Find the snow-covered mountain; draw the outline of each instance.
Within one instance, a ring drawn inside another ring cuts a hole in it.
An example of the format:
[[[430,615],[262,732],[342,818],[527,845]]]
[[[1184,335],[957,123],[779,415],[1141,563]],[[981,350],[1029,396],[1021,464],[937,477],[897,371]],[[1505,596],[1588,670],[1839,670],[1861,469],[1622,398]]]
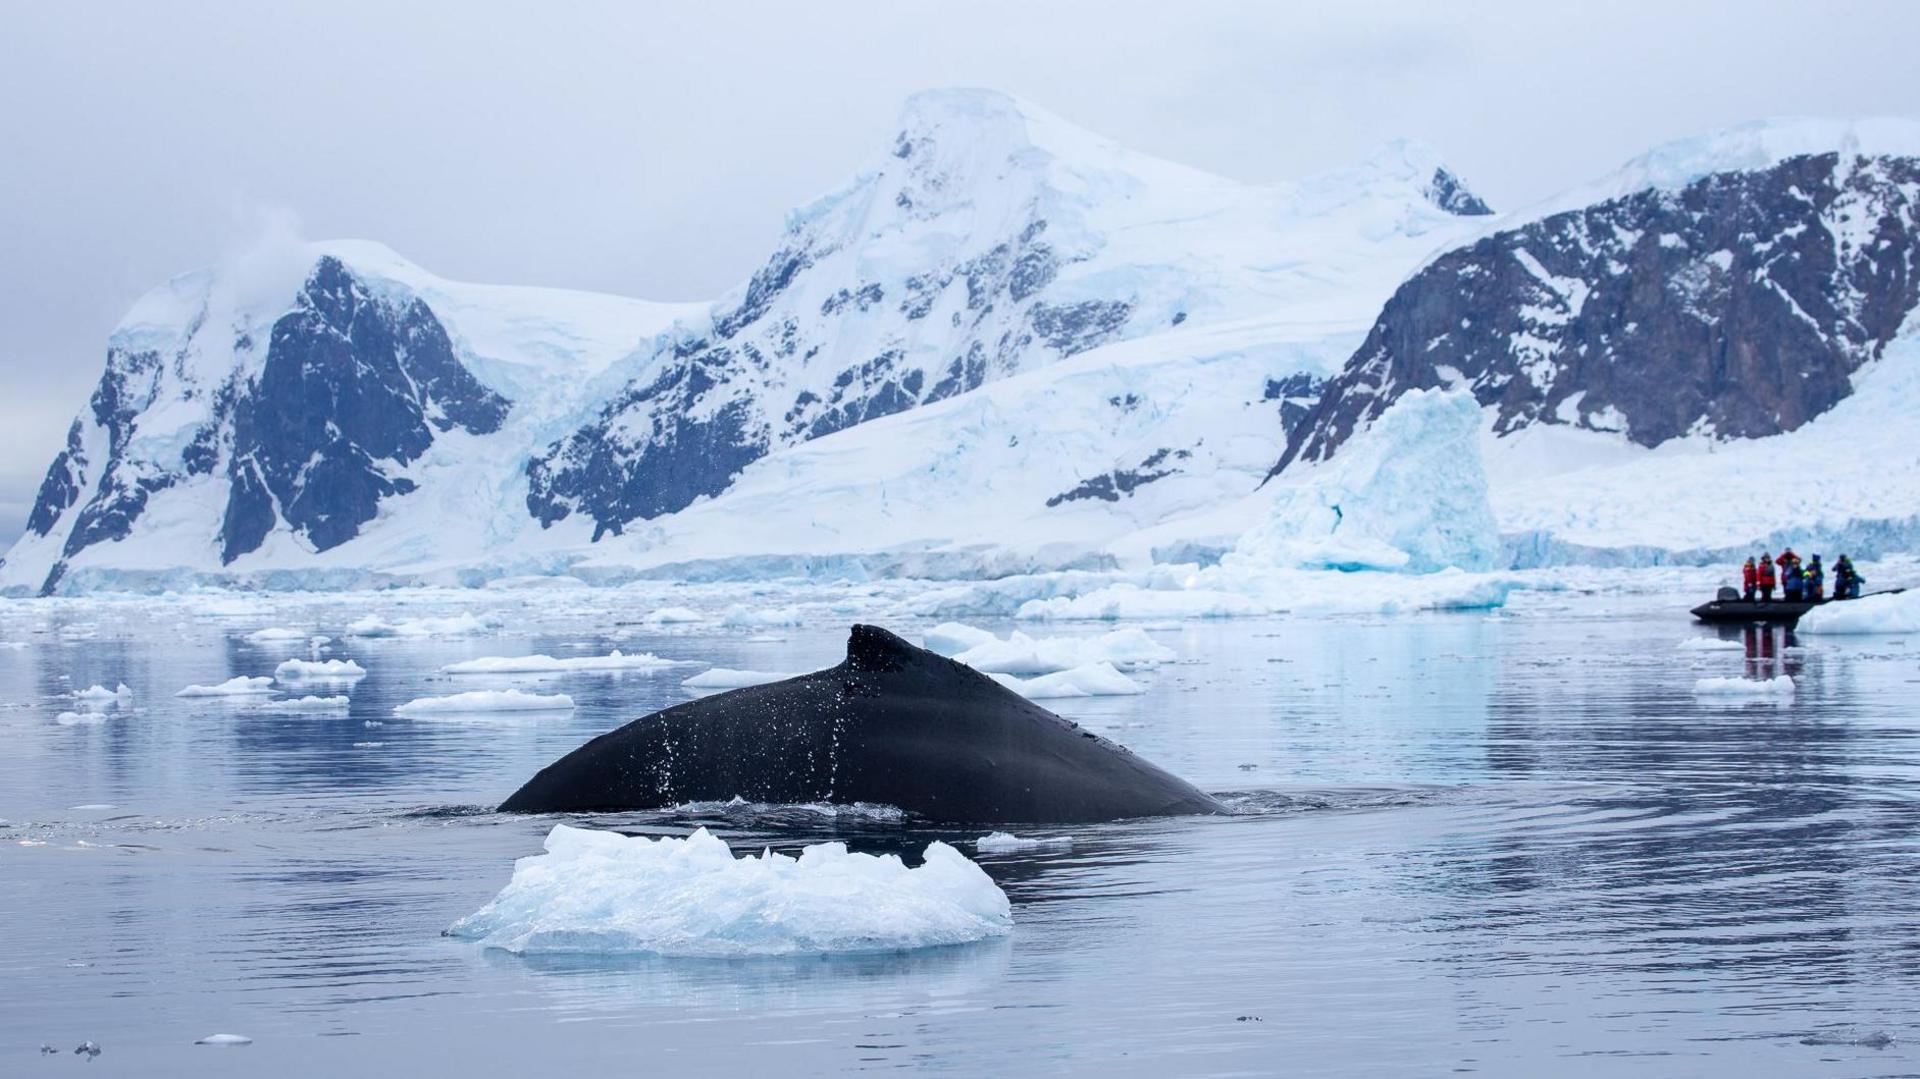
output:
[[[1131,152],[1002,93],[960,90],[924,93],[909,100],[889,150],[846,186],[793,214],[777,249],[750,281],[634,363],[630,382],[530,463],[528,507],[544,524],[589,518],[592,538],[677,511],[726,490],[748,464],[768,454],[875,419],[942,401],[1116,341],[1253,317],[1326,321],[1371,315],[1380,295],[1419,257],[1463,230],[1461,219],[1488,210],[1425,146],[1397,143],[1361,166],[1288,185],[1246,185]]]
[[[1427,264],[1387,301],[1364,344],[1295,432],[1275,472],[1297,459],[1324,460],[1355,432],[1413,389],[1464,386],[1492,411],[1497,435],[1544,423],[1610,432],[1648,448],[1685,436],[1748,439],[1796,430],[1852,393],[1855,372],[1880,356],[1920,297],[1920,125],[1892,122],[1845,125],[1788,121],[1751,126],[1658,149],[1600,184],[1571,193]]]
[[[74,563],[152,571],[304,565],[397,515],[466,520],[480,536],[500,534],[487,523],[517,509],[517,497],[502,498],[490,488],[506,482],[555,414],[567,411],[579,385],[687,309],[580,293],[465,285],[439,280],[374,243],[285,244],[175,279],[138,301],[109,340],[106,370],[49,470],[23,535],[0,566],[0,586],[14,591],[52,589]]]
[[[564,573],[601,581],[825,572],[980,578],[1045,569],[1168,574],[1212,588],[1261,566],[1403,570],[1701,556],[1788,528],[1896,545],[1920,538],[1920,465],[1905,437],[1920,361],[1915,275],[1920,138],[1911,124],[1766,124],[1660,149],[1591,186],[1508,218],[1496,217],[1427,147],[1397,142],[1357,166],[1281,185],[1240,184],[1127,151],[1004,94],[952,90],[914,97],[877,160],[842,189],[795,213],[762,270],[715,304],[668,306],[576,293],[449,283],[370,243],[280,248],[177,279],[140,301],[110,340],[107,372],[48,474],[26,535],[0,563],[0,592],[228,583],[314,587]],[[1730,506],[1724,492],[1804,463],[1821,474]]]

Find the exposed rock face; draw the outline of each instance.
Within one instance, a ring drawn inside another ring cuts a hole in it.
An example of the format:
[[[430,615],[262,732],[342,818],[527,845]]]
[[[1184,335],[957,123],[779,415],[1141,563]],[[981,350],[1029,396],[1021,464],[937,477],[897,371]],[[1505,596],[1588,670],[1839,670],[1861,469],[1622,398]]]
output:
[[[225,473],[229,491],[218,534],[223,563],[255,550],[282,521],[319,551],[344,543],[376,514],[380,500],[413,490],[412,481],[395,473],[430,447],[436,434],[457,428],[483,435],[499,428],[509,402],[480,383],[456,358],[446,331],[424,301],[377,296],[337,258],[319,259],[287,313],[274,322],[258,370],[234,370],[208,385],[192,359],[215,329],[196,320],[176,356],[154,349],[113,346],[102,379],[43,482],[28,524],[30,534],[46,538],[70,511],[76,515],[60,549],[63,560],[95,544],[126,538],[154,494],[193,478]],[[144,420],[171,407],[204,410],[183,443],[141,444]],[[250,354],[258,343],[245,335],[230,345],[233,356]],[[57,584],[65,565],[56,564],[44,588]]]
[[[1497,433],[1546,422],[1617,432],[1646,447],[1692,433],[1745,439],[1794,430],[1847,396],[1855,370],[1878,356],[1916,302],[1920,248],[1920,159],[1828,153],[1789,157],[1765,169],[1709,175],[1676,190],[1645,190],[1499,232],[1440,256],[1404,284],[1386,305],[1368,336],[1305,422],[1293,428],[1275,473],[1297,459],[1323,460],[1410,389],[1465,386],[1494,413]]]

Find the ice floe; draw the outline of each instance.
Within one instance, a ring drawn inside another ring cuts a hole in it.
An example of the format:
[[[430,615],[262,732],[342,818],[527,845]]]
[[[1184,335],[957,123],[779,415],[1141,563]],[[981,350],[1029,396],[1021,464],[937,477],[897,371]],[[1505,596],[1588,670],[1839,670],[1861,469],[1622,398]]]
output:
[[[217,1033],[197,1039],[194,1044],[212,1046],[242,1046],[252,1044],[253,1038],[244,1035],[225,1033]]]
[[[1142,629],[1130,627],[1090,637],[1060,637],[1034,638],[1015,630],[1006,641],[989,635],[957,653],[951,653],[951,658],[983,672],[1023,675],[1043,675],[1104,663],[1123,669],[1151,666],[1176,660],[1175,652],[1156,642]],[[940,643],[949,645],[958,639],[949,634]]]
[[[607,655],[557,658],[545,654],[515,657],[480,657],[443,666],[441,672],[453,675],[487,675],[652,670],[684,664],[688,661],[666,659],[650,653],[626,654],[616,649]]]
[[[257,694],[269,694],[273,692],[274,678],[265,676],[252,677],[246,676],[238,676],[214,685],[189,685],[176,693],[176,697],[210,697],[243,696]]]
[[[1762,680],[1739,678],[1715,677],[1698,679],[1694,684],[1692,693],[1702,696],[1727,697],[1766,697],[1789,696],[1795,692],[1795,682],[1791,676],[1782,675]]]
[[[1046,837],[1020,837],[1006,832],[995,832],[981,837],[975,841],[975,849],[981,853],[1008,853],[1045,848],[1056,848],[1071,847],[1074,841],[1072,836]]]
[[[311,630],[282,627],[267,627],[246,634],[244,639],[253,644],[279,643],[310,640]]]
[[[394,708],[393,714],[404,717],[414,717],[509,712],[551,712],[570,711],[576,705],[568,694],[537,694],[509,689],[472,691],[443,696],[417,698]]]
[[[1809,611],[1800,618],[1795,628],[1797,633],[1811,635],[1836,635],[1920,633],[1920,589],[1864,596],[1858,599],[1827,603]]]
[[[90,705],[98,704],[102,705],[114,702],[131,701],[132,691],[123,683],[119,683],[116,688],[110,690],[99,684],[95,684],[83,690],[74,691],[68,695],[72,699]]]
[[[788,672],[775,672],[715,667],[682,681],[683,688],[698,690],[717,690],[741,688],[786,680],[799,675]]]
[[[635,837],[556,824],[545,840],[545,853],[519,859],[509,882],[491,902],[449,928],[449,935],[517,953],[649,954],[696,957],[746,957],[858,953],[961,944],[1007,933],[1012,922],[1008,898],[983,870],[945,842],[930,843],[921,866],[909,869],[897,856],[850,853],[842,842],[810,845],[796,857],[770,852],[736,858],[725,842],[701,828],[685,839]]]
[[[999,673],[988,674],[998,683],[1029,699],[1051,699],[1144,694],[1147,687],[1122,673],[1109,663],[1098,662],[1033,678],[1025,678]]]
[[[997,641],[997,637],[991,632],[961,623],[949,621],[940,623],[923,635],[923,647],[943,656],[952,657],[975,647]]]
[[[1741,651],[1745,647],[1740,641],[1726,640],[1707,637],[1691,637],[1681,640],[1676,647],[1682,651]]]
[[[62,726],[90,725],[104,723],[112,714],[104,711],[90,711],[63,711],[56,716],[56,722]]]
[[[685,607],[667,606],[656,609],[645,617],[642,621],[647,624],[656,626],[670,624],[685,624],[705,621],[704,617],[698,612]]]
[[[324,696],[307,695],[301,697],[264,701],[254,706],[255,711],[286,713],[331,713],[348,711],[350,698],[344,695]]]
[[[289,659],[276,666],[274,676],[276,680],[284,683],[326,681],[349,681],[366,677],[367,670],[352,659],[312,660]]]
[[[368,638],[410,638],[467,636],[484,633],[493,628],[495,624],[469,613],[451,616],[404,619],[396,622],[369,615],[348,624],[346,631],[349,636]]]

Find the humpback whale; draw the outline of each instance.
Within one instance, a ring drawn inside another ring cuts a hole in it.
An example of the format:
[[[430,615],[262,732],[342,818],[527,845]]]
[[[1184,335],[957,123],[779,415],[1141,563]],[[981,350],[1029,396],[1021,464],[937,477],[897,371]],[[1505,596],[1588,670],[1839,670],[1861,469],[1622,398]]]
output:
[[[920,648],[877,626],[854,625],[842,664],[782,681],[744,688],[663,709],[588,742],[542,770],[499,807],[502,812],[604,811],[661,808],[689,802],[743,799],[765,803],[855,802],[892,805],[926,821],[955,824],[1070,823],[1225,811],[1219,801],[1122,747],[1019,696],[972,668]]]

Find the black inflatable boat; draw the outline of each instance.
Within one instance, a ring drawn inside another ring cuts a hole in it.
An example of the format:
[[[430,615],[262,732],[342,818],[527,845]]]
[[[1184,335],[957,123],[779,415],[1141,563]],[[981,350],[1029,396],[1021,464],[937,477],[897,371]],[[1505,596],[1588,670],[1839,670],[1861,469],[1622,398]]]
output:
[[[1719,591],[1716,599],[1692,609],[1691,613],[1700,621],[1709,623],[1762,624],[1792,624],[1808,611],[1823,604],[1836,601],[1830,598],[1819,601],[1745,600],[1735,588],[1723,587]],[[1906,589],[1887,589],[1865,595],[1898,594]]]

